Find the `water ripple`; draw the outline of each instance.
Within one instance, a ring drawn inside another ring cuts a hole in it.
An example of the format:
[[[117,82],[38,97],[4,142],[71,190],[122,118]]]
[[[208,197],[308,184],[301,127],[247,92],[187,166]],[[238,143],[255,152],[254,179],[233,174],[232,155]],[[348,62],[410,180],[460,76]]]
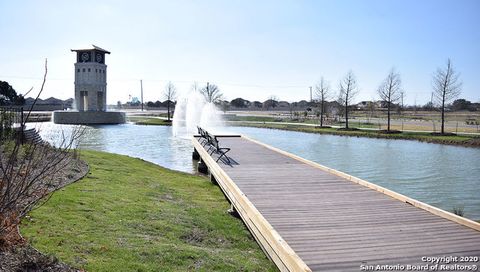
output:
[[[480,162],[480,149],[424,143],[414,141],[361,138],[329,135],[321,135],[277,130],[241,127],[231,127],[224,129],[228,132],[244,134],[276,147],[324,165],[350,174],[446,210],[452,210],[454,206],[464,206],[465,216],[480,221]],[[194,169],[191,154],[193,148],[189,139],[172,137],[171,127],[159,126],[138,126],[130,124],[111,126],[89,126],[79,147],[122,154],[144,159],[168,168],[193,173]],[[69,130],[70,126],[61,126],[43,122],[41,126],[41,136],[54,142],[59,129]]]

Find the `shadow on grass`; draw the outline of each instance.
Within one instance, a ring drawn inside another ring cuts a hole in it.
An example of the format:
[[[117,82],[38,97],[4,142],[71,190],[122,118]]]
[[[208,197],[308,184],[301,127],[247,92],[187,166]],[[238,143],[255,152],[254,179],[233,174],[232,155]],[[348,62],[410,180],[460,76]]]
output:
[[[358,131],[361,129],[355,128],[339,128],[336,130],[341,131]]]

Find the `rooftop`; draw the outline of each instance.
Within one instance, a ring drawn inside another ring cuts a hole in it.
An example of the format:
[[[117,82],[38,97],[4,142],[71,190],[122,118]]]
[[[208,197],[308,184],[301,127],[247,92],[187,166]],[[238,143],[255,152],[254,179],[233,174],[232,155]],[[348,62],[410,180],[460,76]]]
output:
[[[91,50],[95,50],[103,52],[107,54],[110,54],[110,52],[93,44],[92,43],[92,48],[78,49],[71,49],[72,52],[87,51]]]

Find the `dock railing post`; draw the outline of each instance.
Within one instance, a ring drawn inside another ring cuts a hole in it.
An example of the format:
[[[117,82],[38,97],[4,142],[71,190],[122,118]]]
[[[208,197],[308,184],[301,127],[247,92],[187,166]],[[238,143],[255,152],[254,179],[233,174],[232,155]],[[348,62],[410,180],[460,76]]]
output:
[[[201,157],[198,163],[198,172],[205,174],[208,174],[208,167],[202,159]]]
[[[200,158],[200,156],[197,150],[196,151],[195,147],[192,153],[192,159],[195,160],[199,160]]]
[[[218,183],[214,175],[212,175],[211,171],[209,175],[210,177],[210,181],[213,183],[211,184],[218,185]]]
[[[241,219],[241,217],[237,210],[235,208],[233,204],[231,203],[230,202],[230,207],[227,211],[230,215],[238,219]]]

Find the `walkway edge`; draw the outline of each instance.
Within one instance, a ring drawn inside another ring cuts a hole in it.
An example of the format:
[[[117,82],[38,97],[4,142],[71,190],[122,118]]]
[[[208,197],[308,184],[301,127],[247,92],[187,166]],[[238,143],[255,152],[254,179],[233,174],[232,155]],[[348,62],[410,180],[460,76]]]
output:
[[[267,255],[276,265],[280,271],[300,271],[311,272],[311,270],[305,263],[293,250],[270,224],[261,214],[246,196],[200,144],[194,136],[192,142],[195,149],[199,153],[201,158],[208,167],[211,174],[215,177],[216,181],[226,196],[230,201],[263,250]]]
[[[431,213],[457,223],[478,231],[480,231],[480,224],[474,221],[454,214],[406,196],[383,187],[334,169],[327,167],[315,162],[311,161],[290,153],[258,141],[243,135],[241,136],[243,138],[289,157],[333,174],[346,179],[350,181],[374,190],[380,192],[393,198],[416,207],[427,211]]]

